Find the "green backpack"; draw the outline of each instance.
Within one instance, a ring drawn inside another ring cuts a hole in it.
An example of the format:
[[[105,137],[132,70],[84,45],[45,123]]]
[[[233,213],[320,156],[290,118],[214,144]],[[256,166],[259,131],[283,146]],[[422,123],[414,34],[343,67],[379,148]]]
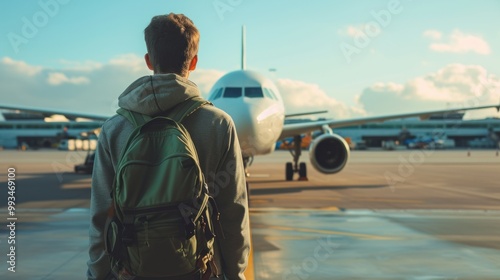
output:
[[[134,124],[135,128],[125,146],[116,168],[116,174],[112,190],[113,206],[110,210],[106,233],[106,249],[110,257],[112,274],[120,280],[143,279],[200,279],[201,275],[217,274],[213,258],[214,236],[223,237],[219,222],[219,213],[212,197],[208,196],[208,189],[199,165],[199,161],[195,147],[189,134],[181,123],[183,119],[202,106],[211,103],[200,98],[196,97],[179,104],[165,116],[151,117],[120,108],[117,113],[122,115]]]

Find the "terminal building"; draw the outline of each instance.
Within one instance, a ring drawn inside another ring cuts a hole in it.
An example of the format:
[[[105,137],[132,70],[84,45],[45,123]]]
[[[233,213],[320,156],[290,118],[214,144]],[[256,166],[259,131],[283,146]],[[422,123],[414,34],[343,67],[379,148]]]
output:
[[[384,142],[393,141],[403,145],[405,141],[411,139],[415,140],[422,139],[445,139],[453,141],[453,147],[460,148],[497,148],[500,137],[500,119],[496,118],[491,118],[476,120],[463,120],[464,113],[455,113],[457,114],[435,115],[426,120],[421,120],[417,118],[394,120],[378,123],[370,123],[354,126],[338,128],[334,129],[334,133],[338,134],[357,143],[361,143],[368,148],[378,148],[383,147]],[[296,122],[303,122],[308,120],[291,119],[286,121],[291,123]]]
[[[0,147],[6,149],[13,149],[28,148],[32,149],[45,148],[60,148],[60,143],[66,143],[66,148],[68,141],[74,140],[78,143],[77,148],[82,149],[90,149],[96,145],[85,145],[79,141],[95,140],[97,136],[92,132],[101,127],[103,122],[101,121],[47,121],[48,119],[39,114],[22,113],[2,112],[0,122]]]
[[[445,138],[454,142],[453,147],[462,148],[497,148],[500,137],[500,119],[492,118],[477,120],[463,120],[463,114],[456,114],[441,116],[433,116],[427,120],[412,119],[394,120],[381,123],[372,123],[334,129],[334,133],[361,143],[368,148],[380,148],[387,141],[396,141],[401,144],[408,139],[433,138]],[[17,113],[4,111],[0,119],[0,147],[5,149],[28,148],[32,149],[43,148],[61,148],[61,143],[66,143],[63,149],[67,149],[67,140],[76,140],[74,141],[93,139],[97,137],[93,132],[102,126],[103,121],[50,121],[42,115],[25,113]],[[308,120],[291,119],[286,122],[303,122]],[[77,145],[76,149],[83,147],[93,148],[94,146]]]
[[[500,119],[491,118],[491,119],[472,120],[452,119],[443,119],[438,117],[423,121],[416,119],[408,119],[387,121],[383,123],[374,123],[336,129],[335,132],[342,136],[365,142],[367,147],[381,147],[384,141],[396,141],[402,143],[408,139],[447,139],[453,141],[454,147],[461,148],[497,148],[500,137]]]

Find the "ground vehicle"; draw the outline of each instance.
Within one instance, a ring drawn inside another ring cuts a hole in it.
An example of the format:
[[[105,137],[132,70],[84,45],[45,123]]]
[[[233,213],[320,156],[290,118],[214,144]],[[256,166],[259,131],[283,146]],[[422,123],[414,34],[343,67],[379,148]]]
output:
[[[91,151],[90,150],[87,154],[87,155],[83,164],[75,165],[74,169],[75,173],[83,172],[84,173],[91,174],[93,169],[95,156],[95,152]]]

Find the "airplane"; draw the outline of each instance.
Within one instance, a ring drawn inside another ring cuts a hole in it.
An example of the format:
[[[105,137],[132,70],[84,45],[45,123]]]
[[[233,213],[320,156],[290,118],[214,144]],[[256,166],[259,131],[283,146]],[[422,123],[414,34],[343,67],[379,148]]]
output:
[[[340,172],[346,165],[349,159],[350,151],[348,143],[340,136],[334,133],[332,129],[336,128],[363,124],[373,122],[382,122],[387,120],[416,117],[426,119],[435,114],[446,114],[469,110],[476,110],[490,108],[495,108],[500,112],[500,104],[493,105],[461,108],[370,117],[364,117],[340,120],[326,120],[302,123],[285,124],[285,119],[298,116],[316,114],[324,111],[293,114],[286,114],[283,99],[276,86],[270,79],[257,72],[246,69],[245,30],[243,25],[242,32],[242,46],[241,69],[226,74],[213,85],[208,98],[215,106],[223,110],[231,116],[236,128],[243,156],[245,169],[250,165],[254,156],[273,153],[277,140],[293,137],[292,161],[285,164],[285,179],[290,182],[297,172],[300,180],[307,180],[307,170],[306,163],[300,162],[301,152],[301,134],[320,130],[324,132],[312,142],[309,149],[310,162],[317,171],[326,174],[334,174]],[[46,109],[4,105],[0,105],[0,109],[18,110],[49,115],[57,114],[64,115],[69,119],[82,118],[101,120],[107,120],[109,116],[51,110]]]

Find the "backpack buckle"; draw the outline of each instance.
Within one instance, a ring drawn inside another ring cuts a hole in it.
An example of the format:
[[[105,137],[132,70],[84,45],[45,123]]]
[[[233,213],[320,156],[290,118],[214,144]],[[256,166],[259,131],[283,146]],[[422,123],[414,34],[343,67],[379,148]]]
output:
[[[195,234],[195,230],[196,226],[193,220],[191,219],[190,223],[188,223],[185,225],[185,229],[186,239],[188,239],[192,238]]]
[[[134,218],[130,216],[124,216],[122,233],[121,234],[121,240],[123,245],[130,246],[134,241],[134,229],[133,222]]]
[[[123,228],[121,240],[124,245],[129,246],[134,242],[134,233],[131,227],[125,225]]]

